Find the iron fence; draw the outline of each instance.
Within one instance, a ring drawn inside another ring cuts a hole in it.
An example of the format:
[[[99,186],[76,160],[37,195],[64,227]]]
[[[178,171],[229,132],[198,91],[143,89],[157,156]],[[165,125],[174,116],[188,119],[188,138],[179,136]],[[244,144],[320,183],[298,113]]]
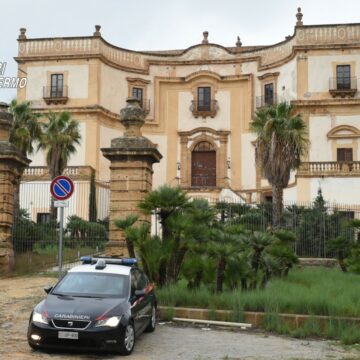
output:
[[[360,219],[360,206],[352,205],[323,203],[325,204],[309,203],[298,203],[284,203],[284,207],[281,220],[281,228],[289,230],[295,234],[296,240],[294,244],[296,255],[300,257],[331,258],[337,255],[331,250],[330,241],[340,236],[357,241],[358,234],[356,229],[348,225],[351,219]],[[267,202],[256,204],[249,204],[229,202],[215,202],[214,205],[218,211],[219,217],[222,221],[243,224],[247,229],[265,231],[272,227],[272,202]]]
[[[59,218],[51,212],[52,204],[49,190],[51,181],[32,182],[22,183],[20,189],[20,211],[14,220],[13,233],[13,244],[15,252],[17,270],[22,272],[33,271],[37,269],[55,269],[57,262],[59,230]],[[109,220],[110,191],[108,182],[75,181],[75,192],[69,201],[69,205],[65,210],[65,231],[63,256],[65,269],[77,263],[80,256],[85,255],[98,255],[103,253],[108,238]],[[312,257],[325,258],[334,257],[335,253],[331,250],[330,241],[339,236],[349,239],[357,240],[358,235],[357,230],[347,225],[351,219],[360,219],[360,206],[340,204],[318,203],[298,203],[285,203],[281,221],[281,227],[292,231],[296,237],[294,247],[296,254],[300,257]],[[271,227],[272,221],[272,204],[268,202],[248,204],[242,202],[210,201],[211,205],[216,209],[218,219],[224,222],[243,224],[246,229],[264,231]],[[154,218],[152,223],[155,233],[160,233],[158,221]]]
[[[36,269],[51,269],[56,266],[57,262],[59,231],[59,214],[54,210],[50,192],[50,181],[32,181],[21,183],[20,188],[20,210],[14,219],[13,234],[13,245],[15,253],[16,270],[20,272],[32,271]],[[95,255],[103,252],[108,236],[108,219],[110,195],[109,182],[94,182],[90,181],[75,181],[75,188],[74,193],[68,201],[68,207],[64,207],[64,239],[63,258],[64,264],[69,266],[83,255]]]

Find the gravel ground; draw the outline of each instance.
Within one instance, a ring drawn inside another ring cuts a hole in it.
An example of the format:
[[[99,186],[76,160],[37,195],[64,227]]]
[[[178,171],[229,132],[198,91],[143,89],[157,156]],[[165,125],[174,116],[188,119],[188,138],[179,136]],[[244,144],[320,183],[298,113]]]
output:
[[[355,350],[345,350],[340,346],[332,342],[316,340],[299,340],[286,337],[269,335],[261,332],[254,332],[232,331],[217,329],[205,329],[194,327],[176,326],[172,324],[159,324],[154,334],[143,334],[137,341],[134,352],[129,359],[136,360],[190,360],[225,359],[231,360],[240,359],[329,359],[360,359],[360,353]],[[23,277],[23,278],[0,279],[0,358],[5,360],[50,359],[56,360],[79,359],[120,359],[121,356],[84,354],[70,354],[48,353],[33,351],[28,345],[26,339],[26,332],[29,315],[33,307],[43,296],[43,287],[54,283],[57,279],[42,277]]]

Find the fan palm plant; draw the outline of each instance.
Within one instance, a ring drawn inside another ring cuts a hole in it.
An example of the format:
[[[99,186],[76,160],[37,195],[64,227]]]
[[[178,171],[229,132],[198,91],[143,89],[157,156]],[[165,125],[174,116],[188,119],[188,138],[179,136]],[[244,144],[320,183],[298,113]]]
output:
[[[50,175],[52,179],[62,174],[67,165],[70,158],[76,151],[76,145],[80,145],[81,136],[78,122],[72,119],[70,113],[66,112],[54,113],[50,112],[48,116],[48,122],[42,124],[43,128],[43,131],[38,148],[47,152],[46,159]],[[52,205],[51,213],[52,219],[56,219],[57,214],[56,209]]]
[[[272,186],[273,200],[273,228],[280,227],[281,218],[283,206],[283,189],[287,187],[290,177],[291,170],[295,170],[299,167],[301,159],[306,153],[308,148],[309,142],[307,138],[306,125],[302,118],[300,113],[296,114],[293,106],[285,102],[283,102],[275,106],[267,107],[256,112],[255,117],[252,123],[252,130],[257,134],[256,145],[256,156],[262,167],[266,178]]]
[[[174,221],[170,225],[171,218],[176,216],[182,212],[185,209],[191,206],[188,198],[185,193],[181,188],[164,185],[146,195],[144,199],[138,205],[141,210],[146,214],[150,214],[154,212],[159,216],[159,220],[161,225],[162,233],[161,239],[164,247],[168,248],[174,242]],[[169,259],[163,259],[159,264],[159,273],[160,277],[159,281],[159,285],[162,286],[169,280],[168,271],[168,263]]]
[[[18,104],[17,100],[13,100],[10,104],[9,110],[13,117],[14,121],[10,133],[10,141],[20,152],[24,156],[32,155],[35,152],[34,143],[40,140],[42,133],[41,125],[38,120],[40,115],[33,112],[31,108],[31,103],[26,101]],[[19,200],[20,184],[22,173],[21,173],[15,184],[14,203],[14,216],[15,220],[19,216],[20,204]]]

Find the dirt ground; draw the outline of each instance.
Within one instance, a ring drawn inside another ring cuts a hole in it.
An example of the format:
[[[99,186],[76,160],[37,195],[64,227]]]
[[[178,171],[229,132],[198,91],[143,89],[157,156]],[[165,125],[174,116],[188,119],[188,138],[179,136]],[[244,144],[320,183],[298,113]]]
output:
[[[257,332],[234,331],[177,326],[170,324],[160,323],[154,334],[143,334],[137,341],[134,352],[129,359],[136,360],[190,360],[225,359],[231,360],[242,359],[360,359],[360,353],[354,349],[346,350],[334,342],[315,340],[299,340]],[[44,353],[32,350],[28,345],[26,339],[26,333],[29,316],[34,305],[44,297],[43,286],[55,284],[56,278],[47,277],[22,277],[16,278],[0,279],[0,360],[50,359],[55,360],[78,359],[120,359],[120,356],[109,355]]]

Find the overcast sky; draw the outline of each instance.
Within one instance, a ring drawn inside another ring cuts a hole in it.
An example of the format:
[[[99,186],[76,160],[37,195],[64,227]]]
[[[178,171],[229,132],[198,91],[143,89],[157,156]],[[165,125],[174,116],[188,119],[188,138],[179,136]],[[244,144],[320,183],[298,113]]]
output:
[[[304,16],[303,21],[305,25],[360,22],[360,0],[216,0],[62,0],[58,1],[44,0],[0,0],[1,9],[0,32],[0,62],[7,62],[5,76],[15,76],[17,66],[13,58],[17,53],[17,38],[20,27],[26,27],[28,38],[44,37],[83,36],[92,35],[95,23],[102,25],[101,33],[106,40],[115,45],[135,50],[156,50],[185,48],[201,42],[203,30],[209,31],[209,41],[226,46],[234,46],[238,34],[241,38],[243,45],[265,45],[282,41],[286,35],[291,35],[296,21],[295,15],[297,7],[301,6]],[[0,89],[0,101],[9,101],[16,96],[16,90]]]

